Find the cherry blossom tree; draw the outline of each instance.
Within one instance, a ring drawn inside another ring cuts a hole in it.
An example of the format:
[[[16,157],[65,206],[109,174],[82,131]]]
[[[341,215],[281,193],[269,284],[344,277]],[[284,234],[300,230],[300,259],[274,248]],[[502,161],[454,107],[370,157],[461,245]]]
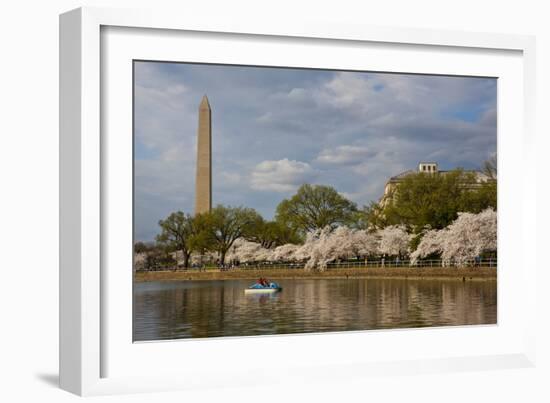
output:
[[[393,225],[395,226],[389,226],[383,229],[377,231],[378,236],[380,237],[379,252],[381,254],[392,256],[402,256],[408,254],[411,239],[411,235],[407,233],[405,226]]]
[[[377,253],[378,247],[377,237],[362,230],[351,229],[345,226],[341,226],[333,230],[329,227],[326,227],[315,235],[308,237],[309,246],[299,251],[305,255],[309,253],[309,258],[304,269],[309,270],[317,269],[321,271],[325,270],[330,262],[340,259],[348,259]]]
[[[434,253],[440,253],[445,266],[452,263],[459,265],[463,265],[479,256],[483,251],[492,251],[497,249],[497,214],[493,209],[489,208],[477,214],[469,213],[459,213],[458,218],[447,227],[441,230],[432,230],[425,233],[417,248],[411,255],[411,264],[416,264],[419,258],[423,258]]]
[[[326,270],[328,263],[338,257],[337,251],[339,246],[334,243],[335,237],[331,236],[331,228],[328,226],[319,231],[317,237],[312,237],[309,252],[309,259],[305,266],[305,270],[310,270],[317,269],[320,271]]]
[[[342,226],[336,227],[327,226],[322,229],[309,232],[303,245],[287,244],[270,249],[263,247],[260,243],[248,241],[243,238],[238,238],[227,253],[228,260],[237,260],[241,262],[305,262],[305,269],[322,271],[327,269],[329,263],[342,259],[351,259],[375,255],[404,256],[408,254],[412,237],[403,226],[389,226],[374,233]],[[435,253],[440,255],[445,265],[452,264],[463,264],[473,259],[486,250],[496,250],[496,212],[490,208],[478,214],[460,213],[455,221],[442,230],[426,230],[417,248],[410,256],[413,266],[420,259]]]
[[[267,261],[271,255],[272,251],[264,247],[259,243],[248,241],[243,238],[238,238],[233,244],[227,254],[226,259],[229,261],[237,261],[245,263],[250,262],[258,262]]]
[[[430,255],[435,254],[441,254],[442,252],[443,243],[442,239],[444,235],[444,230],[428,230],[425,231],[421,240],[415,251],[410,254],[410,259],[411,265],[416,265],[416,264],[420,258],[424,258]]]
[[[444,231],[442,253],[441,257],[445,261],[453,261],[461,265],[477,257],[484,251],[497,249],[497,214],[493,209],[489,208],[478,214],[466,213],[459,213],[458,217],[453,223],[443,230]]]
[[[300,247],[300,245],[292,244],[285,244],[275,248],[270,254],[267,260],[274,262],[288,262],[297,260],[295,256],[296,252]]]
[[[294,253],[293,257],[294,257],[295,261],[306,261],[310,259],[313,249],[320,239],[323,230],[314,230],[316,231],[311,231],[306,234],[306,239],[304,243],[298,247]]]
[[[379,254],[379,247],[380,241],[379,236],[375,233],[371,233],[365,230],[358,230],[353,232],[353,241],[357,257],[358,256],[368,256],[375,255]]]
[[[378,237],[366,231],[353,229],[343,226],[338,227],[334,229],[327,225],[324,229],[309,232],[303,245],[287,244],[271,249],[265,248],[259,243],[250,241],[239,237],[228,251],[226,257],[229,261],[250,262],[262,262],[266,261],[277,262],[306,262],[306,269],[310,270],[314,269],[325,270],[330,262],[340,259],[346,259],[376,254],[378,250]]]

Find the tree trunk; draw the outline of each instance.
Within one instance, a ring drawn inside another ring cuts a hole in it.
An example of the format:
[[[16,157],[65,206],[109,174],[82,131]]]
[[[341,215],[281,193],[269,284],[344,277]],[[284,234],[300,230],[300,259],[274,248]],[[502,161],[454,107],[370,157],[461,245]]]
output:
[[[189,266],[189,259],[190,255],[188,251],[184,250],[183,251],[183,265],[186,270]]]
[[[224,250],[220,252],[220,264],[223,266],[224,265],[226,252],[225,250]]]

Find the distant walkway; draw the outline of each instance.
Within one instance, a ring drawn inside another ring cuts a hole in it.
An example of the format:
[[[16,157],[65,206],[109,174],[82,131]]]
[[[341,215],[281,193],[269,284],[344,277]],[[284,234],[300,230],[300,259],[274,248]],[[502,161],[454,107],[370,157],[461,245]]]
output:
[[[250,268],[246,269],[238,268],[227,270],[211,269],[203,271],[195,270],[136,272],[135,281],[202,280],[256,279],[260,277],[266,277],[270,279],[325,278],[392,278],[415,279],[454,279],[463,281],[476,280],[496,280],[497,272],[494,268],[482,267],[469,268],[429,267],[418,268],[402,267],[387,268],[375,267],[332,268],[323,272],[315,271],[309,271],[299,268]]]

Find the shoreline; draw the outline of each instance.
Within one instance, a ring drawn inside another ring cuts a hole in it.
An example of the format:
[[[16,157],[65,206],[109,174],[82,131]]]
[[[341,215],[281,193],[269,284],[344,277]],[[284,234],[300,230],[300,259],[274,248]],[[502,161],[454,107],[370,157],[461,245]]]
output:
[[[361,268],[331,269],[323,272],[311,271],[306,271],[302,269],[235,269],[227,271],[212,270],[204,271],[193,270],[185,271],[162,271],[140,272],[134,273],[134,282],[167,281],[230,280],[248,279],[252,280],[262,277],[273,279],[339,279],[360,278],[428,280],[432,280],[489,281],[497,281],[497,268],[463,268],[443,267],[421,268],[399,268]]]

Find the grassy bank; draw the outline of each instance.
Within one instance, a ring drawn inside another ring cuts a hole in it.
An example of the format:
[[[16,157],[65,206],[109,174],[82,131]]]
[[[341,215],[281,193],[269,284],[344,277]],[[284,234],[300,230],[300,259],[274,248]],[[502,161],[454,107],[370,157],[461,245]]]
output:
[[[319,279],[366,278],[396,278],[419,279],[454,279],[463,281],[476,280],[496,280],[497,272],[496,268],[445,268],[441,267],[417,268],[401,267],[397,268],[363,268],[333,269],[323,272],[309,272],[302,269],[264,269],[260,270],[250,269],[235,269],[228,271],[211,270],[205,271],[170,271],[140,272],[135,274],[135,282],[152,281],[211,280],[248,279],[256,279],[260,277],[266,277],[270,279],[296,279],[300,278]]]

